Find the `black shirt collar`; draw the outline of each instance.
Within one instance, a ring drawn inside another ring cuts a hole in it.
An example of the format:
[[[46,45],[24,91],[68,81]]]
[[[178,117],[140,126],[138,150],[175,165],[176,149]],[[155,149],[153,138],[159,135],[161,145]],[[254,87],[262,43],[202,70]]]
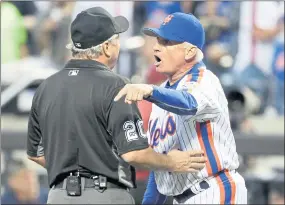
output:
[[[93,60],[77,59],[72,59],[68,61],[64,68],[65,69],[72,69],[77,68],[75,69],[85,68],[98,69],[105,70],[109,70],[107,66],[97,61]]]

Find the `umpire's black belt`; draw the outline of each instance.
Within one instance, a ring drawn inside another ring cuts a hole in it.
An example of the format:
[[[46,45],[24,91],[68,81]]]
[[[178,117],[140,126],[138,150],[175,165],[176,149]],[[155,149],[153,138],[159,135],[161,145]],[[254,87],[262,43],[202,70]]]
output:
[[[85,186],[81,188],[96,188],[95,182],[93,178],[91,177],[97,177],[95,176],[85,176],[81,174],[81,178],[85,178],[80,181],[82,181],[81,184]],[[113,180],[109,180],[107,179],[106,187],[107,189],[110,188],[123,189],[128,190],[128,188],[122,184],[118,182],[114,182]],[[64,188],[65,190],[65,180],[67,179],[65,179],[60,182],[55,184],[54,188]],[[84,179],[84,183],[83,181]]]

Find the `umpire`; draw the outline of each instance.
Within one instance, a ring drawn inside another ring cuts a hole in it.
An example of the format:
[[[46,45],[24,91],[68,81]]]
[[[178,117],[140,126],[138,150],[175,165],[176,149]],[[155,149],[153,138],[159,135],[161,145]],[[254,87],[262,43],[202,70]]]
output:
[[[127,19],[121,16],[113,17],[101,7],[94,7],[79,13],[71,25],[71,35],[73,43],[71,47],[73,58],[66,64],[65,68],[45,80],[38,88],[33,98],[28,127],[27,150],[28,158],[43,166],[47,169],[50,191],[48,199],[48,204],[134,204],[134,200],[129,192],[129,188],[136,188],[134,166],[139,166],[143,168],[177,172],[194,172],[203,168],[205,160],[200,151],[184,152],[174,150],[166,154],[158,154],[149,147],[147,138],[143,131],[143,124],[136,104],[127,104],[122,100],[114,103],[114,98],[127,82],[121,77],[111,71],[118,59],[120,47],[119,40],[119,33],[125,32],[129,26]]]

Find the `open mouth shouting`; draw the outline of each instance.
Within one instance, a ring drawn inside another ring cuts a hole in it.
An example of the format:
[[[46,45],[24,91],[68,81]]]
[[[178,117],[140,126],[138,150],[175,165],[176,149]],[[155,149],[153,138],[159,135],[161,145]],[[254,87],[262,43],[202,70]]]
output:
[[[154,55],[155,61],[154,65],[157,67],[161,64],[161,58],[156,55]]]

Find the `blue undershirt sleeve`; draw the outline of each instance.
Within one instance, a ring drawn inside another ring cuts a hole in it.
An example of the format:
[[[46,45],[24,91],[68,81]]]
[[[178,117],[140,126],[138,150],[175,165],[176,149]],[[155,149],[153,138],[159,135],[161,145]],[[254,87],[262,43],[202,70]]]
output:
[[[194,115],[197,113],[198,105],[197,101],[196,101],[195,97],[188,92],[186,91],[176,90],[155,86],[154,87],[152,96],[149,97],[144,100],[154,103],[159,107],[170,112],[180,115]]]
[[[155,180],[154,172],[152,171],[149,176],[148,182],[145,193],[144,194],[142,204],[164,204],[167,198],[168,197],[158,192],[157,187]]]

